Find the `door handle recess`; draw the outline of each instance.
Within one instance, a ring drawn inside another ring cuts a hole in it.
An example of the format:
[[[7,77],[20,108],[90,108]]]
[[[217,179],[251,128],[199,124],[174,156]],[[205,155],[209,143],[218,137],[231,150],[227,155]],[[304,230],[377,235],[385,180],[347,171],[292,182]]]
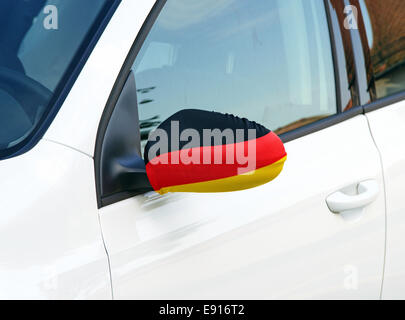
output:
[[[368,180],[362,182],[358,184],[357,189],[358,195],[348,195],[342,192],[343,191],[338,191],[330,195],[326,198],[326,202],[330,210],[334,213],[339,213],[350,210],[363,208],[375,201],[378,195],[379,191],[379,186],[377,180]]]

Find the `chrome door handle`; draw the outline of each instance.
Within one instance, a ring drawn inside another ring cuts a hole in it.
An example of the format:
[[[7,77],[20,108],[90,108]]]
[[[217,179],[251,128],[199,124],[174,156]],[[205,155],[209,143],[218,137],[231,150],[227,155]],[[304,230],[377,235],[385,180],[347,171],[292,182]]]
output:
[[[379,186],[377,180],[368,180],[362,182],[358,184],[357,189],[358,194],[353,196],[345,194],[341,191],[338,191],[330,195],[326,198],[326,202],[330,210],[334,213],[339,213],[350,210],[363,208],[375,201],[378,195],[379,191]]]

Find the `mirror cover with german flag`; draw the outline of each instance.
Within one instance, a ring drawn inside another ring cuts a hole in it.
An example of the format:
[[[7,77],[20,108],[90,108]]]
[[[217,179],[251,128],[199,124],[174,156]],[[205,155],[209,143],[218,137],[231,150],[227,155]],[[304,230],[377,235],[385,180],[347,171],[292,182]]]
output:
[[[150,135],[144,151],[147,175],[154,190],[161,194],[172,192],[193,192],[202,193],[238,191],[255,187],[266,183],[276,178],[282,170],[287,157],[283,143],[277,135],[263,126],[255,122],[228,114],[192,109],[185,109],[176,113],[166,120]]]

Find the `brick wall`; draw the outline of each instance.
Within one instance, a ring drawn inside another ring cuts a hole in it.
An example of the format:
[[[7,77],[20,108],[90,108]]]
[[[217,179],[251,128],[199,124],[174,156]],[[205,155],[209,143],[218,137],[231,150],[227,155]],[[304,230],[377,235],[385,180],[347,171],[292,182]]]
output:
[[[365,0],[373,30],[373,42],[371,50],[371,58],[375,73],[380,74],[405,62],[405,0]]]

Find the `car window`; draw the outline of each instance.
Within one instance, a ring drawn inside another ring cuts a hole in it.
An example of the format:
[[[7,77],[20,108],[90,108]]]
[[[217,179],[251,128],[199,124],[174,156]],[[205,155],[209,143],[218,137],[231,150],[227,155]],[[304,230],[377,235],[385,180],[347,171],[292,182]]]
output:
[[[95,29],[114,1],[104,0],[83,1],[79,0],[1,0],[0,5],[0,159],[13,155],[21,149],[32,134],[40,126],[50,110],[52,103],[68,80],[71,72],[76,66],[87,46],[87,40],[92,38]]]
[[[403,0],[355,0],[354,2],[360,6],[364,23],[365,32],[367,41],[365,41],[369,52],[371,63],[369,70],[372,74],[374,80],[377,98],[383,98],[405,90],[405,8]]]
[[[324,3],[318,0],[277,0],[273,1],[251,0],[168,0],[147,37],[133,65],[137,88],[142,137],[146,139],[150,131],[171,115],[182,109],[191,108],[208,110],[234,114],[262,124],[279,134],[332,115],[337,112],[333,60]]]

